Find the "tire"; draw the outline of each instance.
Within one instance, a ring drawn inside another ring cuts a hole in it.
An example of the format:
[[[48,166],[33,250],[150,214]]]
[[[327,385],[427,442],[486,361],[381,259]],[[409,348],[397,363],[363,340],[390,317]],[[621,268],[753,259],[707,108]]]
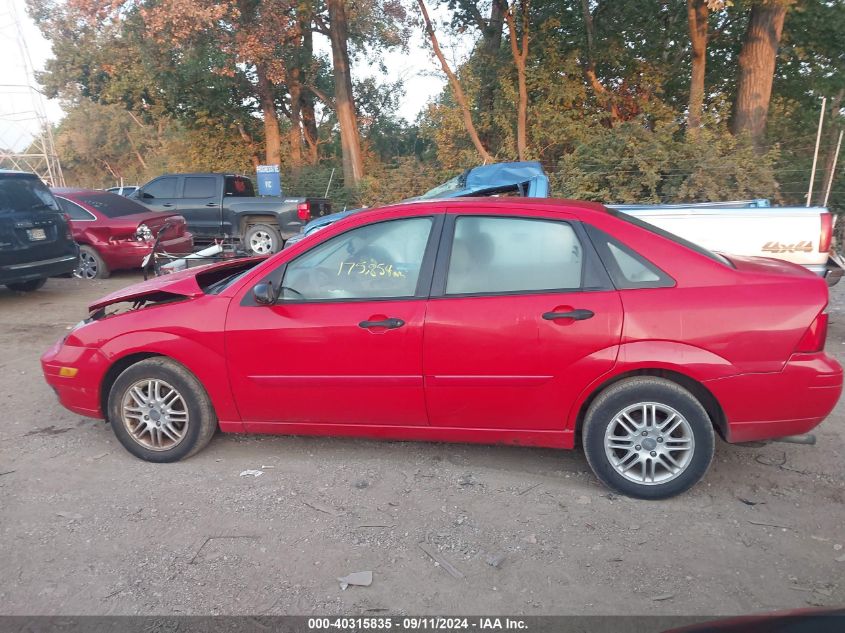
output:
[[[635,377],[615,383],[600,393],[588,409],[583,426],[583,446],[589,464],[596,475],[606,486],[624,495],[644,499],[665,499],[686,491],[704,476],[712,460],[714,449],[715,435],[709,416],[701,404],[689,391],[669,380],[653,377]],[[645,414],[646,424],[641,426]]]
[[[30,292],[35,291],[43,287],[48,279],[45,278],[38,279],[22,282],[20,282],[5,284],[11,290],[19,292]]]
[[[174,462],[192,456],[207,445],[218,427],[216,415],[206,391],[196,377],[180,364],[165,357],[152,357],[130,366],[120,374],[112,386],[108,398],[107,416],[118,439],[129,452],[143,460],[159,463]],[[155,395],[155,384],[159,385],[159,402],[148,408],[149,394]],[[169,414],[161,405],[162,400],[170,404],[171,410]],[[157,426],[153,425],[159,415]]]
[[[248,252],[254,255],[268,255],[277,252],[282,249],[283,243],[282,239],[277,227],[267,224],[255,224],[248,227],[243,239],[244,247]]]
[[[86,245],[80,246],[79,265],[74,273],[76,277],[89,280],[110,278],[110,271],[107,265],[99,254],[93,247]]]

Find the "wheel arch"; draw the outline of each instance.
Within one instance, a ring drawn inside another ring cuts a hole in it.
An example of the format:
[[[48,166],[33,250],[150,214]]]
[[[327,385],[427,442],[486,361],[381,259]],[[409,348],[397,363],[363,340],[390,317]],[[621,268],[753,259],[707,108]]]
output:
[[[148,352],[131,353],[116,360],[111,364],[105,373],[100,383],[100,407],[104,416],[107,416],[108,406],[108,400],[111,389],[118,376],[129,367],[143,360],[154,357],[166,357],[160,353]]]
[[[268,224],[275,227],[280,231],[281,229],[278,216],[274,214],[265,212],[259,212],[248,212],[243,214],[240,219],[240,233],[242,237],[244,236],[251,226],[258,224]]]
[[[128,367],[142,360],[152,357],[163,357],[178,363],[194,376],[203,386],[219,419],[226,421],[240,421],[240,415],[234,403],[225,360],[219,350],[212,349],[186,337],[175,336],[171,333],[158,331],[147,331],[142,333],[128,333],[111,340],[100,350],[107,362],[108,366],[100,382],[100,392],[98,402],[107,404],[108,394],[117,377]]]
[[[701,382],[677,370],[658,367],[643,367],[619,373],[610,377],[591,389],[578,408],[575,421],[576,444],[579,440],[587,410],[594,400],[606,389],[612,385],[628,378],[640,376],[649,376],[662,378],[675,383],[689,391],[701,404],[707,413],[714,428],[724,440],[727,436],[727,421],[723,408],[711,391]]]

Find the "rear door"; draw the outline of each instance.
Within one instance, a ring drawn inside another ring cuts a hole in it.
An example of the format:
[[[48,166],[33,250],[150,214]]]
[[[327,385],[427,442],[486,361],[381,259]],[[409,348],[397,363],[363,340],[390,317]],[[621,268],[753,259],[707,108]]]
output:
[[[221,235],[222,219],[222,178],[209,175],[183,176],[182,197],[178,200],[177,207],[178,211],[186,220],[195,236],[201,238],[213,238]]]
[[[423,354],[424,383],[431,426],[526,431],[563,431],[571,405],[586,386],[613,367],[621,334],[623,312],[620,298],[611,285],[579,223],[560,214],[538,211],[535,215],[503,216],[498,210],[479,207],[470,211],[461,207],[461,215],[448,214],[426,317]]]
[[[43,183],[33,174],[8,174],[0,174],[0,266],[6,266],[53,259],[74,254],[74,241],[69,237],[67,223],[54,197]]]

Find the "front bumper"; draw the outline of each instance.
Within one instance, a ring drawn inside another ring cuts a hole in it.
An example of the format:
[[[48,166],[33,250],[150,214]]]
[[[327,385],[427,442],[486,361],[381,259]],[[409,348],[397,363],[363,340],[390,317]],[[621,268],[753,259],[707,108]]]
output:
[[[843,369],[837,361],[823,352],[807,354],[793,354],[781,372],[775,373],[743,374],[704,382],[722,406],[727,422],[725,432],[727,442],[743,442],[765,440],[806,433],[812,430],[828,416],[838,402],[843,386]]]
[[[104,417],[100,403],[100,386],[108,366],[106,359],[95,349],[65,345],[63,341],[58,341],[41,356],[42,369],[47,382],[54,390],[63,406],[75,413],[88,417],[101,419]],[[77,368],[76,376],[71,377],[61,376],[61,367]]]

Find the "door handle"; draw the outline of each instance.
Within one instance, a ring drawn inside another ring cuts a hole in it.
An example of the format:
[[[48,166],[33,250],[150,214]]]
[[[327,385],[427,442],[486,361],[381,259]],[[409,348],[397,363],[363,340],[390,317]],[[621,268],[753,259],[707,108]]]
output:
[[[218,205],[216,203],[212,202],[210,203],[208,203],[204,206],[209,207],[217,207]]]
[[[168,208],[175,206],[171,203],[163,203],[162,206]]]
[[[593,317],[595,312],[585,309],[576,309],[566,312],[547,312],[542,315],[542,318],[546,320],[566,319],[581,320],[585,320]]]
[[[397,318],[388,318],[378,321],[370,321],[366,320],[359,323],[359,327],[366,329],[377,328],[395,329],[404,326],[405,322],[401,319]]]

